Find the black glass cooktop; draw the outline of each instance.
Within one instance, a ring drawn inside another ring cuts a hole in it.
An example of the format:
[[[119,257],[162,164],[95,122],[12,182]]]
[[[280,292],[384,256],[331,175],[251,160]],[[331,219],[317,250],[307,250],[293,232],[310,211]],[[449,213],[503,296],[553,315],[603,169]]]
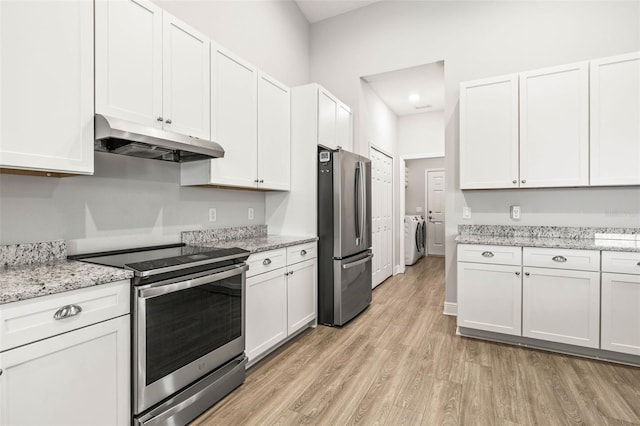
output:
[[[211,264],[214,268],[216,263],[226,262],[241,263],[247,259],[251,252],[238,248],[223,248],[190,246],[182,244],[149,247],[69,256],[69,259],[132,270],[138,273],[144,273],[154,271],[173,271],[202,265]]]

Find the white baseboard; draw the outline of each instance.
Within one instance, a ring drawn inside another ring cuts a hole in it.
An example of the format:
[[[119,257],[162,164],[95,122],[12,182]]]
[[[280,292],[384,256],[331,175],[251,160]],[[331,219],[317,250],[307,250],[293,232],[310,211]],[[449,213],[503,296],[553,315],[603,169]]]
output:
[[[444,312],[443,310],[444,315],[457,316],[457,303],[445,302],[444,305]]]
[[[393,275],[401,274],[405,272],[405,267],[400,265],[396,265],[394,269],[394,271]]]

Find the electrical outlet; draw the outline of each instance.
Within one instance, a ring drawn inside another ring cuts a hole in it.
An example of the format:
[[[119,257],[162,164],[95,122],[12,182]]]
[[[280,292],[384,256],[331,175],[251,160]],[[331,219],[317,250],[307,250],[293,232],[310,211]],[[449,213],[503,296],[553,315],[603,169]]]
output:
[[[253,220],[254,218],[254,209],[250,207],[248,209],[248,220]]]
[[[514,206],[510,206],[510,213],[511,219],[516,220],[520,220],[521,216],[521,207],[517,205],[512,205]]]
[[[216,208],[209,208],[209,221],[211,222],[215,222],[217,219],[217,213]]]
[[[416,208],[416,212],[419,213],[423,212],[422,211],[422,207],[418,206]]]
[[[463,219],[471,219],[471,208],[469,207],[463,207]]]

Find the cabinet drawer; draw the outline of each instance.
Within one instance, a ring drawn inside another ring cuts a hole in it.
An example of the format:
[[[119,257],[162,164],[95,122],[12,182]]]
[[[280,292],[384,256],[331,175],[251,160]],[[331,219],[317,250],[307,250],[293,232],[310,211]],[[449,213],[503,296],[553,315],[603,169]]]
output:
[[[286,266],[286,249],[272,250],[253,254],[248,258],[247,263],[249,265],[249,269],[247,272],[247,277],[249,277],[274,270]]]
[[[460,244],[458,247],[458,261],[482,263],[500,264],[509,265],[521,265],[522,247],[502,246]]]
[[[287,264],[291,265],[292,264],[307,260],[312,259],[317,257],[317,252],[316,243],[315,242],[311,243],[303,244],[292,246],[287,248]]]
[[[602,251],[602,272],[614,272],[628,274],[640,274],[640,253],[630,252],[612,252]]]
[[[600,271],[600,252],[592,250],[559,249],[551,248],[537,248],[525,247],[523,250],[523,265],[528,266],[590,271]]]
[[[15,347],[60,334],[126,314],[130,313],[130,291],[131,285],[129,279],[117,282],[21,301],[0,306],[0,351],[4,351]],[[71,304],[81,308],[81,312],[75,315],[60,319],[54,319],[55,314]]]

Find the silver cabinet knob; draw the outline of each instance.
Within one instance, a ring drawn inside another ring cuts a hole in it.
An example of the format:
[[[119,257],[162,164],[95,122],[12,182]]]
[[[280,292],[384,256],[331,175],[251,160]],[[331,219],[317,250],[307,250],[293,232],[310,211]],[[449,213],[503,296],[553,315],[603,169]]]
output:
[[[172,120],[171,119],[167,119],[165,122],[165,123],[170,124],[172,124]]]
[[[521,181],[522,184],[526,184],[526,179],[524,179],[522,180]]]
[[[513,184],[517,184],[517,180],[513,180],[512,182]]]
[[[163,117],[159,116],[157,119],[157,121],[162,122],[163,121]]]
[[[493,253],[490,251],[486,251],[482,253],[483,258],[484,257],[488,257],[489,258],[494,257],[494,253]]]
[[[258,183],[259,181],[260,180],[256,179],[255,178],[254,183]]]
[[[75,316],[82,312],[82,308],[77,305],[73,304],[71,305],[67,305],[62,307],[58,309],[54,315],[54,320],[59,320]]]
[[[640,266],[640,262],[639,263],[638,261],[637,266]]]
[[[522,274],[519,272],[515,272],[516,277],[517,276],[520,276]]]
[[[264,183],[264,181],[265,180],[261,179],[260,178],[259,183]]]
[[[563,263],[567,261],[567,258],[563,256],[555,256],[551,259],[555,262]]]
[[[1,368],[0,371],[0,377],[3,373],[3,371]]]
[[[273,262],[268,258],[267,258],[263,260],[263,265],[267,266],[271,264]]]
[[[528,277],[529,275],[530,277],[530,273],[526,272],[525,273],[524,275]]]
[[[303,250],[300,251],[300,255],[303,256],[305,256],[307,253],[307,251],[303,249]]]

